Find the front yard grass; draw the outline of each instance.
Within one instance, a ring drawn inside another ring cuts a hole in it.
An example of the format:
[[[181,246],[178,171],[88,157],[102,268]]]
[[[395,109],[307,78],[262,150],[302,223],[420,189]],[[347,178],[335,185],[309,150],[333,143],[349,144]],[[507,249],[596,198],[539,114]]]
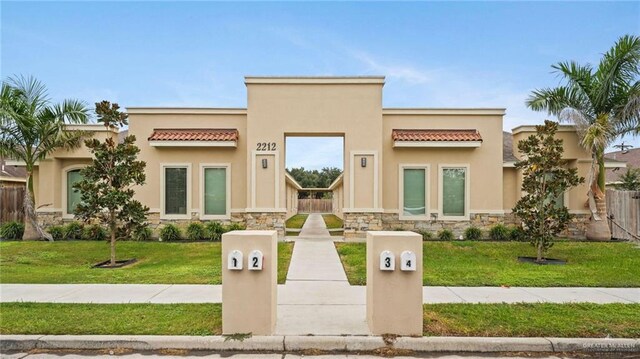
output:
[[[0,283],[16,283],[65,284],[80,283],[137,284],[221,284],[221,242],[179,243],[153,242],[118,242],[117,253],[119,259],[137,258],[138,262],[128,267],[117,269],[95,269],[90,266],[109,258],[109,246],[107,242],[99,241],[17,242],[0,242]],[[291,258],[293,243],[282,243],[278,244],[278,283],[284,283]]]
[[[71,304],[49,303],[0,303],[0,334],[98,335],[221,335],[221,304]]]
[[[308,216],[308,214],[297,214],[293,216],[286,220],[285,225],[286,228],[299,229],[301,229],[305,222]]]
[[[597,287],[640,287],[640,248],[629,243],[594,243],[559,241],[549,250],[548,257],[568,260],[567,265],[539,265],[518,262],[516,257],[536,255],[534,249],[529,243],[515,242],[490,242],[452,241],[450,242],[424,242],[423,247],[423,258],[424,262],[423,283],[430,286],[498,286],[567,287],[574,286]],[[336,243],[337,248],[350,283],[354,285],[366,285],[366,247],[364,243]]]
[[[460,336],[573,337],[614,337],[635,338],[640,337],[640,304],[587,304],[583,303],[563,304],[536,303],[532,304],[443,304],[423,305],[423,331],[426,336]],[[221,335],[221,304],[71,304],[49,303],[0,303],[0,334],[91,335]]]
[[[640,338],[640,304],[598,304],[582,303],[562,304],[540,303],[521,303],[517,304],[434,304],[424,305],[424,314],[423,331],[426,336],[471,336],[494,337],[587,337],[600,338],[608,336],[623,338]]]
[[[328,229],[334,229],[343,228],[343,220],[333,214],[323,214],[322,217]]]

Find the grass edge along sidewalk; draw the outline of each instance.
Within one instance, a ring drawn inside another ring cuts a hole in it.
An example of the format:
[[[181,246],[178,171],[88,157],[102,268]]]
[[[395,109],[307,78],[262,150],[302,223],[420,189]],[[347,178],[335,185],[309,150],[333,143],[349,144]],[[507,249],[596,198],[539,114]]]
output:
[[[540,265],[518,262],[517,257],[531,255],[536,251],[529,243],[518,242],[450,241],[444,242],[428,241],[423,243],[423,258],[424,262],[423,285],[436,286],[511,286],[534,287],[640,287],[640,249],[632,243],[595,243],[564,241],[559,241],[549,250],[549,257],[568,260],[566,265]],[[335,243],[349,281],[353,285],[366,285],[366,243]]]
[[[0,282],[5,284],[12,283],[35,284],[80,284],[84,283],[109,284],[221,284],[221,242],[180,243],[176,242],[137,242],[123,241],[118,244],[118,258],[137,258],[138,262],[128,267],[117,269],[95,269],[92,265],[107,258],[109,254],[108,243],[101,241],[78,241],[34,242],[12,241],[0,243]],[[285,282],[292,254],[294,243],[278,242],[278,284]]]
[[[587,303],[555,304],[545,303],[523,304],[436,304],[424,305],[424,334],[428,336],[528,337],[568,337],[601,338],[609,336],[615,338],[640,338],[640,304],[591,304]],[[221,331],[221,304],[70,304],[48,303],[16,303],[0,303],[0,334],[81,335],[219,335]]]

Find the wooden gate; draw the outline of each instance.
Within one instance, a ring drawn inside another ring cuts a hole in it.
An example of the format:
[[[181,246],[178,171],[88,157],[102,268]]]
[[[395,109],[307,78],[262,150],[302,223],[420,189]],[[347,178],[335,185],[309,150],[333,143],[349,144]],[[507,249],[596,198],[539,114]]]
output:
[[[610,224],[613,238],[621,239],[634,240],[640,239],[640,191],[628,191],[606,190],[607,211],[611,219]]]
[[[21,187],[0,187],[0,223],[15,221],[22,222],[24,217],[23,202],[24,201],[25,187],[19,186]]]
[[[298,199],[298,213],[332,213],[332,205],[333,199]]]

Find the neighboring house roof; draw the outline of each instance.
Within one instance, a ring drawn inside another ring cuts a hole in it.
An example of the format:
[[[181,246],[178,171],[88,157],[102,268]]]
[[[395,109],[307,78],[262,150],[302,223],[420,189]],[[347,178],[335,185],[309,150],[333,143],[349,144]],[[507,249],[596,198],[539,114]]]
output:
[[[503,131],[503,162],[515,162],[519,160],[514,156],[513,139],[512,133],[505,131]]]
[[[0,177],[7,178],[11,178],[22,179],[26,178],[26,169],[22,166],[18,166],[7,164],[4,158],[0,158]]]
[[[631,167],[636,168],[640,168],[640,148],[636,148],[625,151],[617,151],[604,154],[608,162],[613,162],[613,161],[623,164],[619,167],[625,167],[625,162],[627,168]],[[608,168],[606,171],[606,183],[614,183],[619,181],[620,176],[627,171],[621,168]]]
[[[150,141],[237,141],[238,137],[238,131],[235,129],[155,129],[148,139]]]
[[[468,130],[461,130],[457,129],[445,130],[417,129],[394,129],[392,133],[392,139],[395,141],[446,141],[444,142],[453,141],[482,141],[482,137],[478,131],[474,129]]]

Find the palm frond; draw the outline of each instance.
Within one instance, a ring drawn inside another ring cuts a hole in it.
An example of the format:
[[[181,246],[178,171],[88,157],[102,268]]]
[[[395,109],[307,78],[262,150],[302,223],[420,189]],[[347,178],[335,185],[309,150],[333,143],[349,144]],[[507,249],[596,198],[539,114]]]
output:
[[[608,52],[604,54],[602,59],[595,74],[598,82],[598,87],[595,98],[596,102],[595,104],[598,112],[603,112],[612,105],[611,100],[611,95],[616,92],[614,88],[635,81],[637,76],[640,71],[640,37],[629,35],[625,35],[620,38]]]

